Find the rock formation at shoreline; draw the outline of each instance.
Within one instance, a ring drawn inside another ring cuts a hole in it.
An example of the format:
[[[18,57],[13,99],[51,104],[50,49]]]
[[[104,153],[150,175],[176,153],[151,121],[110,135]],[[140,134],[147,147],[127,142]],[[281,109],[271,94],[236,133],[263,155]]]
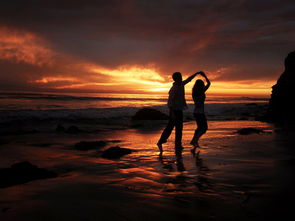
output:
[[[165,114],[159,111],[152,108],[143,108],[136,112],[136,113],[132,118],[132,120],[167,120],[169,118],[168,115]]]
[[[248,127],[249,128],[244,128],[237,130],[237,133],[241,135],[257,134],[260,134],[265,132],[262,130],[261,129]]]
[[[269,102],[268,119],[272,122],[280,124],[284,126],[288,126],[295,124],[295,107],[294,103],[295,85],[294,87],[295,81],[295,51],[289,53],[284,62],[285,66],[285,70],[278,79],[276,84],[272,86],[272,91],[271,98]]]
[[[112,147],[111,147],[103,152],[102,155],[103,158],[112,159],[118,159],[123,156],[128,154],[132,153],[132,150],[127,148],[123,148],[116,146]]]
[[[0,188],[4,188],[20,184],[23,184],[34,180],[52,178],[59,176],[56,173],[43,168],[40,168],[30,163],[30,162],[25,161],[18,163],[14,164],[9,168],[1,168],[0,171],[0,177],[1,181],[0,184]]]

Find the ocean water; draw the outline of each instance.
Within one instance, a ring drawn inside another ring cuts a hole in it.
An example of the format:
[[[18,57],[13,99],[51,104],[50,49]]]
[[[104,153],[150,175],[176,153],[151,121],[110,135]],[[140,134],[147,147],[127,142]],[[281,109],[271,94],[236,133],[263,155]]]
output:
[[[150,106],[157,106],[166,105],[168,95],[164,94],[160,95],[150,94],[122,94],[100,93],[69,93],[65,94],[49,93],[0,93],[0,110],[43,110],[66,109],[86,109],[93,108],[97,109],[106,108],[139,107],[140,108]],[[218,103],[264,103],[268,102],[268,97],[257,96],[221,95],[212,95],[208,94],[206,101],[207,104]],[[188,104],[193,104],[192,98],[187,94],[186,97]]]
[[[6,123],[27,120],[37,121],[48,120],[60,120],[64,119],[71,120],[93,120],[94,122],[98,119],[103,120],[113,118],[128,118],[132,116],[140,109],[144,107],[149,107],[154,108],[168,114],[168,109],[166,105],[167,101],[167,95],[141,94],[119,94],[97,93],[76,93],[68,94],[46,93],[0,93],[0,123]],[[234,120],[251,117],[258,112],[265,110],[268,101],[268,97],[250,96],[241,96],[211,95],[207,95],[205,108],[209,120]],[[190,96],[187,95],[188,110],[185,111],[185,119],[192,119],[193,102]]]

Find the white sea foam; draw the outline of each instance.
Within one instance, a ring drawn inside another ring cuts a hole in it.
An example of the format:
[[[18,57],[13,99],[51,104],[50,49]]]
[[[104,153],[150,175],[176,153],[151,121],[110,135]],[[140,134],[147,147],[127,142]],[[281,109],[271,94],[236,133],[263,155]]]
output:
[[[78,109],[64,109],[42,110],[0,110],[0,123],[6,123],[14,121],[22,121],[26,120],[35,121],[58,120],[66,120],[70,121],[87,120],[91,121],[107,119],[114,118],[129,118],[135,114],[142,107],[120,107],[116,108],[100,108]],[[205,105],[206,112],[208,119],[217,120],[227,120],[247,118],[252,117],[260,113],[263,113],[266,109],[266,104],[253,104],[251,105],[243,103],[212,103]],[[193,119],[193,105],[189,104],[187,109],[184,113],[185,119]],[[166,105],[150,106],[164,113],[168,114],[168,107]]]
[[[140,109],[146,107],[154,108],[164,113],[168,114],[168,108],[166,104],[167,96],[138,95],[90,94],[45,94],[23,93],[0,93],[0,123],[19,122],[29,121],[32,122],[51,121],[55,120],[60,121],[81,121],[85,120],[96,123],[98,120],[113,119],[127,119],[134,115]],[[205,107],[208,118],[214,120],[248,119],[266,110],[267,98],[255,97],[227,96],[207,96]],[[188,110],[184,111],[185,120],[193,120],[193,103],[187,95],[188,105]]]

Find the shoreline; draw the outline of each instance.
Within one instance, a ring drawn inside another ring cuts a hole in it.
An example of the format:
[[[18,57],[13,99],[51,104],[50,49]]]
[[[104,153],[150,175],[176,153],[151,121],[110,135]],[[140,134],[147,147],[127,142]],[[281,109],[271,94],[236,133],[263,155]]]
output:
[[[99,130],[100,125],[102,129],[105,127],[113,126],[118,129],[122,128],[135,127],[149,125],[165,124],[166,121],[135,121],[131,118],[140,110],[144,107],[125,107],[123,108],[79,109],[33,110],[0,110],[0,122],[2,126],[0,129],[0,133],[6,133],[10,131],[12,133],[19,128],[22,130],[33,131],[46,131],[48,132],[54,130],[59,124],[67,127],[71,126],[84,127],[89,130]],[[209,121],[250,120],[259,119],[265,115],[267,108],[267,104],[263,103],[233,103],[231,104],[223,103],[211,104],[206,105],[206,114]],[[194,121],[193,112],[193,105],[188,105],[188,109],[184,111],[184,122]],[[168,114],[168,109],[166,105],[160,106],[148,106],[148,108],[152,108],[165,114]]]
[[[0,218],[4,220],[55,220],[59,219],[66,220],[122,220],[149,220],[153,219],[174,220],[192,220],[196,219],[209,220],[244,220],[248,219],[259,220],[263,217],[273,214],[266,210],[273,208],[273,197],[277,198],[284,195],[283,189],[289,185],[287,177],[294,178],[286,169],[292,169],[292,155],[288,152],[284,152],[287,146],[292,144],[290,137],[273,131],[272,126],[266,123],[251,121],[209,121],[209,131],[200,141],[200,155],[196,157],[191,156],[189,142],[195,128],[195,122],[185,122],[183,142],[185,148],[180,159],[175,156],[173,146],[174,134],[165,145],[163,157],[159,158],[155,144],[161,132],[163,125],[157,128],[151,127],[126,128],[119,130],[113,129],[92,133],[64,134],[49,132],[8,136],[9,142],[0,146],[1,161],[0,168],[7,167],[13,163],[25,160],[58,173],[58,178],[34,181],[0,190],[1,197],[0,204]],[[108,160],[100,157],[100,152],[111,146],[117,146],[133,149],[134,152],[117,160]],[[81,141],[95,141],[98,140],[110,141],[103,149],[80,151],[73,148],[74,144]],[[243,136],[235,133],[239,124],[245,127],[257,127],[270,132]]]

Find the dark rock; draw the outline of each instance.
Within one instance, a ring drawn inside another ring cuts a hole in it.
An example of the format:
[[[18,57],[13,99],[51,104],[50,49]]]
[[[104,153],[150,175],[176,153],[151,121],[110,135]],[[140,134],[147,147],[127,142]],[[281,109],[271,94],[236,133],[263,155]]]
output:
[[[138,123],[130,125],[131,128],[139,128],[144,127],[144,124],[141,124]]]
[[[247,103],[246,106],[258,106],[258,104],[256,103]]]
[[[74,125],[71,126],[64,132],[72,134],[77,134],[82,132],[84,131],[80,129],[76,126],[72,126]]]
[[[104,141],[82,141],[75,144],[75,149],[83,151],[91,150],[92,149],[96,149],[104,147],[107,143]]]
[[[76,126],[72,125],[67,128],[67,129],[63,126],[59,124],[55,130],[58,133],[62,133],[77,134],[83,132],[85,132]]]
[[[287,159],[283,159],[278,162],[284,166],[287,166],[292,168],[293,167],[294,169],[295,165],[295,158],[291,158]]]
[[[0,145],[8,144],[9,142],[5,140],[0,140]]]
[[[295,50],[294,52],[289,53],[284,62],[285,66],[285,70],[278,79],[276,84],[272,86],[272,91],[271,98],[269,102],[269,109],[267,115],[269,121],[287,126],[288,125],[295,125],[295,106],[293,103],[295,92],[294,88],[295,76]]]
[[[243,129],[239,129],[237,132],[238,134],[243,135],[256,134],[254,133],[258,134],[263,133],[263,130],[255,128],[241,128]]]
[[[112,159],[116,159],[121,157],[127,154],[133,153],[132,152],[132,150],[127,148],[123,148],[116,146],[112,147],[111,147],[103,152],[102,155],[103,158]]]
[[[245,117],[242,117],[238,118],[238,120],[249,120],[249,118]]]
[[[256,121],[269,122],[270,121],[267,115],[263,115],[261,116],[255,116],[254,120]]]
[[[30,130],[24,129],[19,129],[17,130],[13,131],[15,130],[9,131],[10,130],[2,132],[1,131],[1,135],[24,135],[38,133],[39,131],[35,129],[28,129]]]
[[[123,141],[121,140],[108,140],[107,142],[115,143],[119,143]]]
[[[132,118],[132,120],[167,120],[169,118],[168,115],[165,114],[157,110],[150,108],[143,108],[136,112],[136,113]]]
[[[1,210],[3,213],[4,213],[12,209],[8,207],[6,207]]]
[[[56,129],[54,130],[59,133],[64,132],[65,132],[66,128],[65,130],[65,127],[61,126],[63,125],[58,124]]]
[[[9,168],[4,168],[0,169],[0,175],[1,179],[0,184],[0,188],[4,188],[15,185],[22,184],[35,180],[42,179],[52,178],[57,177],[56,173],[43,168],[39,168],[36,166],[26,161],[14,164]]]
[[[30,144],[28,145],[39,147],[50,147],[54,145],[60,145],[60,143],[32,143],[34,144]]]
[[[22,135],[31,134],[38,133],[39,131],[35,129],[30,129],[32,130],[19,130],[15,133],[18,135]]]

